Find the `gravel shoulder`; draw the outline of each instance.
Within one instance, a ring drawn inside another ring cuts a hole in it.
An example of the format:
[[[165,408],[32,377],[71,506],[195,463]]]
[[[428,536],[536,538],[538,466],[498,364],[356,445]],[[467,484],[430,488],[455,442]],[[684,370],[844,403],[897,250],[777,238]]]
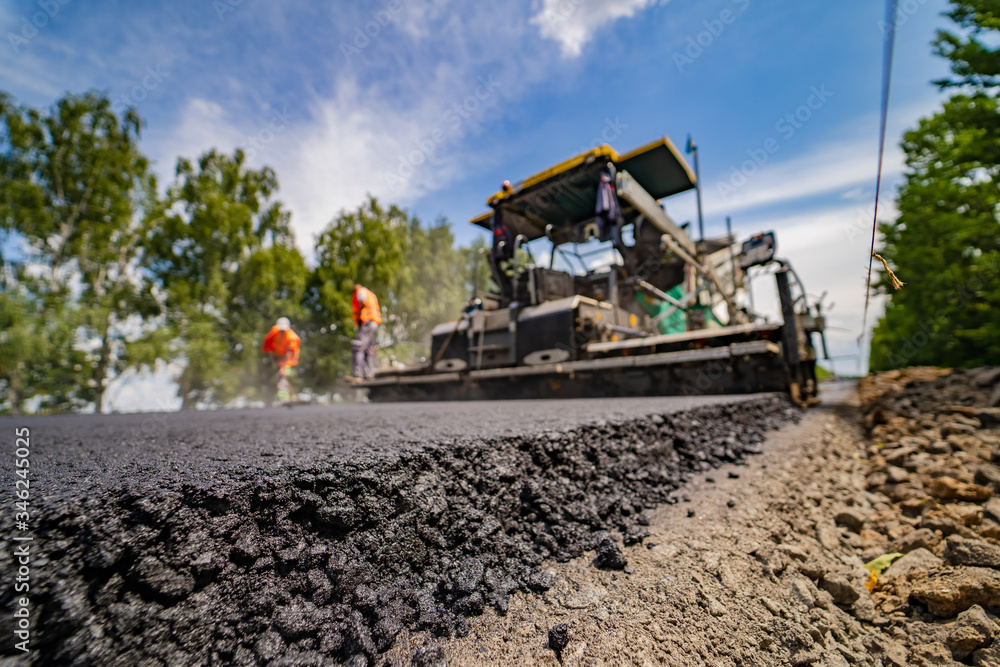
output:
[[[876,635],[848,610],[842,609],[804,572],[813,561],[827,569],[848,571],[862,564],[857,556],[839,547],[827,550],[819,538],[840,542],[840,533],[830,515],[834,505],[853,498],[865,481],[855,410],[841,401],[809,410],[799,424],[771,433],[761,455],[694,476],[675,496],[679,502],[662,506],[649,515],[648,537],[622,550],[633,573],[597,568],[592,551],[565,564],[545,565],[556,584],[543,595],[516,593],[506,617],[490,612],[471,622],[468,636],[458,639],[434,638],[426,634],[409,634],[388,654],[392,664],[434,664],[437,657],[455,665],[560,665],[582,665],[615,664],[723,665],[878,664],[870,646]],[[559,657],[548,645],[548,630],[565,622],[569,641]]]
[[[968,370],[910,369],[865,378],[858,392],[828,396],[823,406],[809,410],[800,423],[770,435],[761,455],[694,476],[671,500],[649,515],[648,535],[639,543],[621,546],[627,569],[601,569],[592,551],[567,563],[543,565],[555,584],[543,595],[516,593],[506,617],[490,613],[472,622],[468,636],[450,641],[414,633],[400,639],[390,656],[392,664],[529,665],[785,665],[1000,666],[1000,502],[994,497],[1000,490],[1000,367]]]

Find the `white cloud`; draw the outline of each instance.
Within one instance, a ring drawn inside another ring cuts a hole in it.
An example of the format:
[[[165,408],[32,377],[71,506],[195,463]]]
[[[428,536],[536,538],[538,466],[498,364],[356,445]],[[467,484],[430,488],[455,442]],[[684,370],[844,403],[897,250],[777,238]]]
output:
[[[531,23],[538,26],[542,36],[558,42],[564,57],[575,57],[580,55],[584,46],[598,29],[621,18],[630,18],[647,7],[655,4],[656,0],[617,0],[611,3],[604,0],[543,0],[542,5],[537,14],[531,18]]]
[[[767,143],[761,142],[741,152],[733,163],[711,178],[704,178],[702,182],[706,213],[729,214],[835,193],[845,200],[865,201],[873,198],[877,163],[877,117],[870,115],[840,126],[831,133],[838,139],[825,143],[799,144],[799,136],[794,134],[786,139],[774,135],[771,152],[764,150]],[[940,104],[941,96],[934,92],[904,107],[891,109],[882,172],[883,197],[891,199],[892,184],[899,181],[905,169],[905,157],[896,137],[900,137],[906,129],[916,126],[919,119],[934,113]]]
[[[871,197],[871,194],[868,189],[863,186],[859,186],[847,192],[845,192],[840,195],[841,199],[850,200],[864,200]]]
[[[427,95],[415,106],[403,106],[365,95],[352,81],[344,81],[332,98],[316,100],[309,112],[310,121],[289,134],[284,155],[275,155],[275,163],[283,177],[282,191],[298,218],[297,230],[311,246],[311,236],[319,232],[340,209],[354,208],[368,193],[398,202],[409,202],[459,175],[464,158],[457,145],[463,136],[475,132],[497,104],[504,81],[491,76],[473,77],[465,75],[455,78],[464,82],[452,89],[451,78],[428,81],[428,87],[440,90],[439,94]]]
[[[4,88],[8,89],[12,88],[20,90],[22,97],[28,97],[17,102],[34,104],[43,99],[47,103],[60,95],[64,89],[60,84],[52,81],[53,77],[48,75],[48,68],[41,59],[35,57],[31,54],[23,52],[14,59],[4,61],[0,59],[0,80],[4,81]],[[7,46],[3,44],[0,48]]]
[[[186,157],[193,160],[213,146],[225,151],[230,151],[236,147],[242,139],[242,134],[224,108],[216,102],[199,98],[194,98],[188,101],[180,115],[180,119],[177,128],[172,132],[169,140],[171,157]],[[172,175],[174,166],[174,159],[167,164],[161,166],[167,170],[166,175]]]
[[[469,174],[470,164],[482,168],[502,155],[474,153],[469,139],[504,112],[503,105],[538,80],[550,78],[523,19],[512,13],[499,15],[488,7],[460,5],[450,0],[429,0],[403,4],[400,11],[385,13],[385,25],[347,57],[338,48],[329,86],[309,86],[311,96],[269,100],[271,110],[249,109],[233,91],[205,92],[188,100],[173,129],[156,137],[154,151],[163,180],[170,181],[177,154],[193,158],[212,147],[228,152],[241,145],[255,166],[270,165],[280,176],[279,198],[289,206],[299,247],[311,257],[314,237],[342,210],[356,208],[369,193],[405,206]],[[613,5],[591,0],[567,0],[559,4],[547,0],[533,19],[547,36],[578,49],[600,25],[632,15],[657,0],[631,0]],[[381,10],[353,15],[353,22],[362,27],[380,17]],[[358,77],[374,67],[395,74],[368,81]],[[274,126],[275,113],[283,118]]]
[[[859,348],[857,341],[863,321],[870,238],[871,202],[804,208],[793,215],[780,218],[753,216],[742,222],[738,231],[744,236],[757,231],[775,230],[778,242],[778,256],[789,260],[813,297],[828,293],[824,303],[836,305],[827,314],[827,340],[832,356],[858,355],[848,363],[837,360],[837,368],[842,372],[855,372],[859,363],[862,371],[866,370],[868,350]],[[772,277],[756,279],[754,291],[756,309],[772,319],[780,319],[780,310]],[[881,315],[884,307],[884,296],[873,296],[870,302],[866,328],[869,332]],[[881,220],[892,219],[899,213],[891,203],[885,203],[878,214]]]
[[[733,213],[840,191],[855,190],[858,186],[874,184],[876,167],[872,154],[872,142],[859,141],[852,143],[842,143],[820,146],[805,155],[780,163],[766,164],[758,168],[749,156],[745,164],[754,165],[753,169],[736,164],[719,180],[704,184],[703,196],[706,200],[706,210],[715,213]],[[887,157],[883,172],[883,183],[891,182],[900,176],[903,166],[902,152],[896,147],[887,147]]]
[[[838,372],[867,372],[867,337],[860,348],[858,342],[864,316],[866,283],[872,230],[877,146],[873,135],[860,135],[856,128],[876,125],[873,119],[860,119],[841,129],[839,142],[797,147],[805,152],[793,156],[777,151],[747,177],[745,183],[724,197],[718,183],[728,183],[733,169],[727,169],[714,180],[703,180],[703,193],[709,237],[723,233],[718,222],[725,215],[739,213],[735,229],[738,239],[763,230],[775,230],[778,240],[778,256],[789,259],[814,297],[827,292],[827,302],[837,305],[828,315],[827,341]],[[896,141],[887,140],[878,219],[893,220],[899,214],[895,204],[895,186],[904,172],[904,156]],[[901,136],[903,128],[915,126],[918,118],[932,113],[939,103],[938,96],[930,96],[907,107],[893,111],[888,137]],[[781,317],[772,277],[755,282],[755,308],[775,321]],[[672,216],[679,221],[697,220],[693,196],[667,202]],[[866,327],[868,336],[884,310],[885,296],[877,295],[870,299]],[[906,282],[906,267],[899,267],[902,281]],[[787,213],[789,204],[796,204],[794,214]]]
[[[524,40],[524,20],[510,15],[498,19],[489,8],[463,6],[465,13],[459,14],[444,0],[407,4],[367,42],[359,40],[358,53],[343,54],[338,47],[328,85],[312,85],[297,95],[269,100],[270,108],[249,107],[221,91],[189,101],[172,130],[156,138],[161,163],[173,163],[177,154],[193,157],[214,146],[226,152],[242,145],[253,166],[273,166],[280,179],[279,199],[292,211],[292,222],[298,244],[308,259],[312,257],[315,237],[342,210],[355,209],[369,194],[404,206],[469,174],[470,163],[481,167],[500,156],[473,152],[474,138],[503,112],[503,105],[548,72],[534,73],[531,53],[509,47]],[[370,13],[354,18],[361,25],[375,20]],[[414,49],[410,40],[422,42]]]
[[[429,38],[437,32],[436,25],[451,23],[452,27],[462,28],[460,17],[459,5],[450,0],[424,0],[420,2],[407,2],[402,4],[399,17],[393,19],[405,33],[418,40]]]
[[[462,137],[477,130],[498,103],[507,80],[490,75],[474,76],[464,73],[454,77],[448,73],[424,85],[440,92],[424,96],[416,105],[405,105],[362,90],[351,79],[344,79],[329,98],[315,98],[307,108],[280,107],[262,115],[255,121],[237,121],[218,104],[198,98],[189,102],[169,140],[172,153],[194,157],[213,146],[228,152],[242,146],[252,166],[271,165],[280,176],[279,198],[291,208],[298,244],[309,258],[315,237],[341,209],[354,209],[369,193],[394,202],[407,203],[457,176],[467,157],[456,147]]]

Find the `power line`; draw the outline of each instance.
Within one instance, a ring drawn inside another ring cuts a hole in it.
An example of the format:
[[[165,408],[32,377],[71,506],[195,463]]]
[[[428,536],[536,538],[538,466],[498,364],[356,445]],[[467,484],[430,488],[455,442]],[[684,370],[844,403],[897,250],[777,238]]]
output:
[[[878,161],[874,210],[868,270],[866,282],[866,294],[862,330],[859,339],[859,347],[863,341],[867,330],[867,320],[871,291],[871,279],[873,264],[875,257],[875,244],[877,228],[877,218],[883,165],[886,130],[892,69],[897,22],[898,8],[898,0],[887,0],[885,21],[886,31],[884,37],[880,132]]]

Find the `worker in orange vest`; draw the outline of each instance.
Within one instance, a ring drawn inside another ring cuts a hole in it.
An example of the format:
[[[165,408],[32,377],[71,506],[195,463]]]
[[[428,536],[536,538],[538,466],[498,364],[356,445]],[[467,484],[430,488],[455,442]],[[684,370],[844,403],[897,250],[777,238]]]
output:
[[[300,348],[300,338],[291,328],[289,319],[281,316],[266,336],[263,342],[262,351],[272,355],[278,365],[277,401],[281,404],[286,404],[296,400],[296,396],[288,378],[288,368],[297,366]]]
[[[377,298],[374,293],[359,284],[355,284],[353,288],[352,309],[356,332],[352,342],[353,374],[354,378],[364,378],[369,379],[373,377],[376,363],[375,348],[375,341],[377,329],[382,322],[381,312]]]

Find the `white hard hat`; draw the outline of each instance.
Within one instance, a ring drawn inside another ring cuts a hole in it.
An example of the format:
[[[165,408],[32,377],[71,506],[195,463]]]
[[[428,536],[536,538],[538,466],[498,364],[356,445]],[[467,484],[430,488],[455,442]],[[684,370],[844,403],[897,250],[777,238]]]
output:
[[[282,331],[286,331],[290,329],[290,320],[286,317],[282,317],[277,320],[276,325],[278,329]]]

